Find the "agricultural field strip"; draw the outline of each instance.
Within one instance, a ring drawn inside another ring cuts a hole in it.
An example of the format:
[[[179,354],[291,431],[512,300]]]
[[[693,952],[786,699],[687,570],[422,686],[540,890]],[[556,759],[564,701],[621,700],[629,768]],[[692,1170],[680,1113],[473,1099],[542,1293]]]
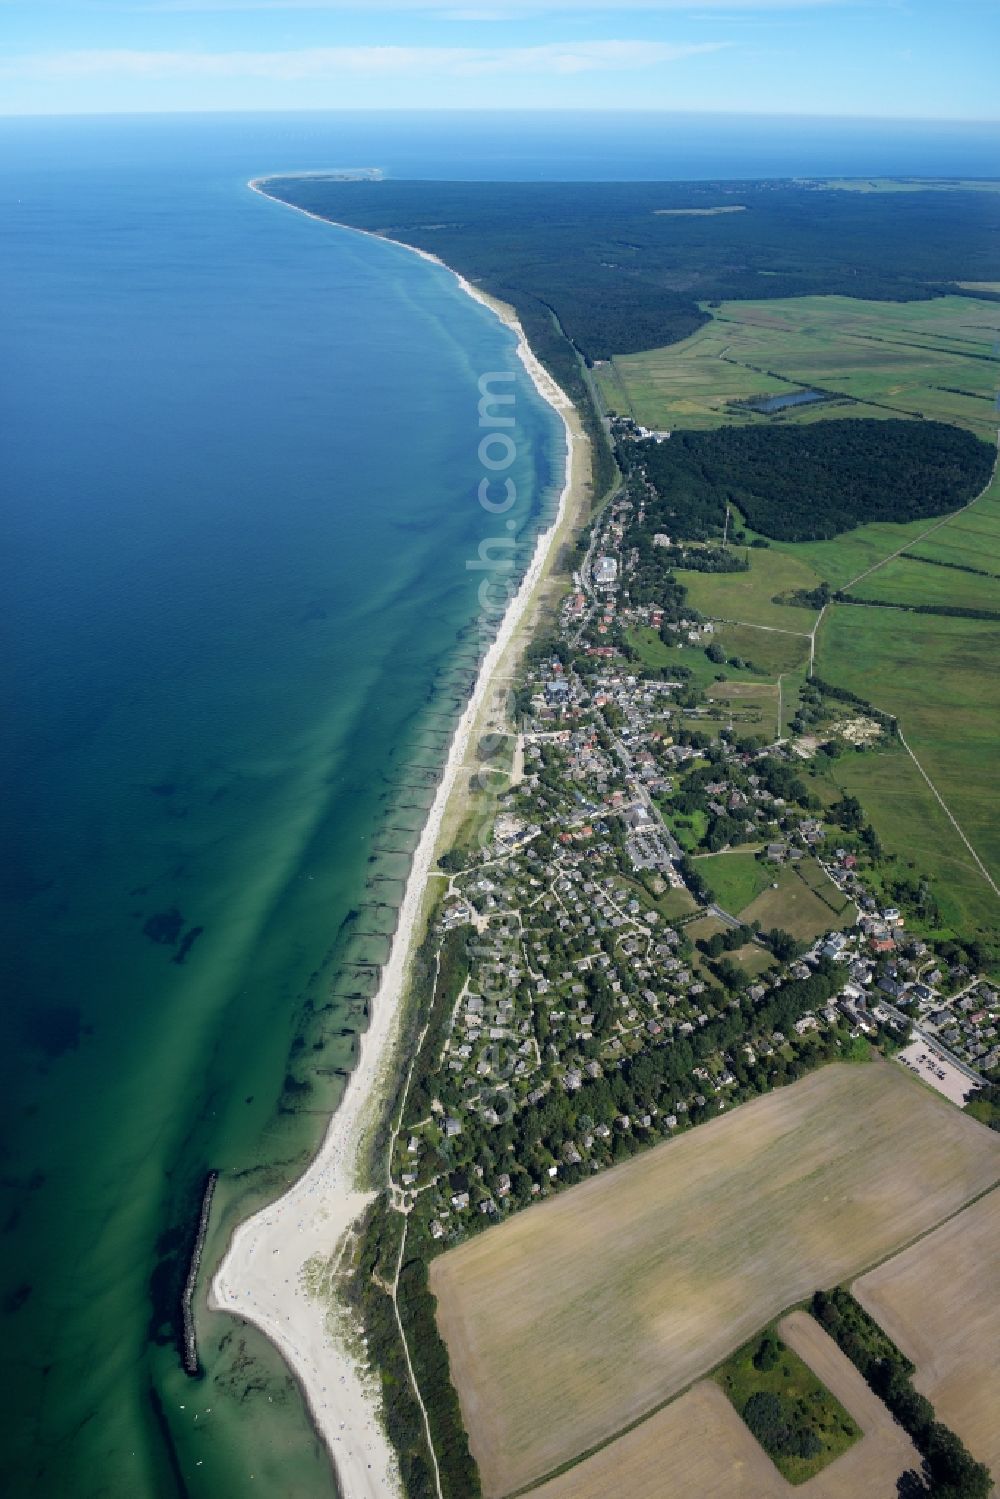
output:
[[[807,1264],[789,1243],[771,1244],[770,1256],[784,1267],[787,1301],[775,1297],[775,1268],[746,1259],[748,1209],[740,1210],[734,1237],[718,1231],[711,1239],[719,1263],[714,1281],[706,1275],[702,1193],[718,1189],[718,1171],[704,1171],[725,1122],[725,1160],[751,1193],[758,1224],[774,1222],[774,1209],[744,1156],[765,1144],[758,1130],[742,1128],[738,1161],[732,1160],[732,1114],[687,1138],[701,1145],[694,1162],[673,1143],[614,1171],[614,1186],[645,1184],[635,1201],[619,1201],[616,1235],[589,1271],[605,1289],[601,1305],[576,1275],[571,1303],[558,1288],[569,1283],[565,1256],[586,1269],[590,1222],[577,1215],[608,1190],[607,1180],[588,1184],[442,1256],[431,1267],[443,1330],[456,1368],[467,1421],[488,1496],[526,1492],[640,1423],[699,1380],[760,1326],[798,1304],[817,1284],[863,1274],[817,1241],[811,1206],[797,1231],[811,1245]],[[924,1089],[900,1069],[876,1063],[870,1068],[828,1068],[794,1086],[738,1111],[765,1131],[766,1180],[775,1191],[774,1172],[793,1195],[822,1189],[867,1228],[868,1238],[839,1226],[836,1242],[870,1254],[869,1268],[900,1250],[886,1247],[885,1196],[871,1177],[843,1179],[844,1161],[854,1158],[851,1127],[880,1140],[893,1156],[890,1176],[897,1192],[910,1190],[907,1173],[899,1174],[899,1151],[904,1144],[918,1154],[926,1175],[907,1216],[912,1244],[998,1183],[997,1142],[941,1100],[932,1125]],[[647,1174],[666,1162],[674,1173],[696,1171],[684,1196],[689,1219],[673,1218],[675,1238],[652,1254],[641,1222],[650,1202]],[[823,1134],[824,1102],[838,1113],[836,1160],[821,1146],[828,1180],[816,1186],[817,1171],[802,1173],[803,1135]],[[631,1340],[630,1379],[606,1379],[602,1367],[623,1337]],[[955,1173],[957,1126],[981,1163],[965,1162],[963,1201],[945,1201],[941,1191],[963,1192]],[[665,1253],[683,1290],[683,1318],[664,1287]],[[944,1150],[948,1155],[947,1179],[928,1192],[931,1156]],[[755,1264],[767,1291],[755,1304],[746,1277]],[[592,1356],[581,1364],[571,1347],[577,1334],[591,1339]],[[664,1388],[663,1348],[670,1344],[675,1388]],[[792,1104],[799,1122],[788,1136],[779,1124]],[[604,1424],[599,1440],[585,1446],[587,1429]],[[695,1327],[698,1306],[712,1325]],[[535,1241],[531,1254],[520,1241],[529,1231]],[[538,1232],[546,1249],[540,1264]]]
[[[650,426],[715,426],[721,421],[760,420],[750,410],[742,414],[728,403],[773,391],[776,386],[821,389],[828,400],[781,414],[781,420],[799,423],[822,420],[832,406],[849,401],[856,416],[875,419],[892,412],[906,417],[936,416],[980,432],[990,429],[993,394],[984,381],[986,367],[997,364],[991,347],[1000,331],[1000,310],[992,300],[976,307],[971,298],[939,298],[918,306],[859,302],[846,297],[789,299],[782,318],[752,302],[726,302],[711,323],[679,344],[641,354],[618,356],[605,367],[617,394],[624,392],[631,412]],[[730,373],[721,379],[711,377],[720,360]]]
[[[909,339],[876,336],[858,331],[847,330],[841,333],[839,341],[844,345],[855,345],[862,356],[861,363],[865,362],[862,354],[868,350],[881,355],[883,348],[891,348],[944,355],[960,361],[970,358],[983,358],[978,352],[954,346],[959,342],[973,342],[973,340],[956,340],[944,335],[938,336],[938,342],[919,342]],[[800,386],[809,383],[808,377],[794,372],[789,373],[767,372],[771,378],[793,386]],[[849,390],[839,390],[825,383],[824,392],[851,400],[856,399]],[[841,378],[857,378],[864,370],[844,369]],[[743,359],[730,360],[752,371],[755,367]],[[750,322],[732,321],[735,327],[755,326]],[[808,330],[800,329],[795,331],[806,337]],[[723,323],[729,320],[720,318]]]
[[[861,581],[849,595],[850,600],[874,606],[894,606],[925,611],[959,609],[984,609],[993,615],[1000,615],[1000,576],[983,576],[982,572],[934,565],[935,559],[924,559],[910,551],[884,566],[876,575]]]
[[[898,726],[907,722],[913,733],[913,727],[922,727],[922,754],[940,754],[950,743],[958,756],[958,764],[964,767],[963,772],[948,772],[952,762],[936,764],[937,785],[908,741],[904,733],[900,731],[900,747],[905,749],[915,767],[952,829],[960,835],[960,842],[974,858],[969,868],[977,881],[984,881],[993,896],[997,888],[990,874],[984,874],[984,861],[977,854],[942,790],[942,784],[954,785],[955,793],[969,797],[974,783],[965,778],[974,768],[980,777],[984,774],[985,761],[969,761],[969,736],[958,742],[952,734],[950,739],[943,725],[951,710],[946,702],[938,697],[930,706],[930,711],[922,712],[921,703],[912,694],[901,702],[891,698],[888,703],[877,685],[868,685],[863,676],[859,675],[859,661],[855,659],[855,676],[847,675],[847,683],[871,697],[876,706],[882,706],[895,714]],[[843,608],[828,616],[828,621],[840,628],[847,620],[856,628],[864,615],[877,616],[881,610],[853,606]],[[934,621],[934,625],[988,629],[992,622],[968,621],[953,618]],[[981,724],[979,742],[993,748],[997,736],[993,725]],[[968,803],[983,812],[994,789],[986,779],[982,783],[982,795],[987,801]],[[828,661],[822,672],[836,681],[843,681],[843,676],[838,676],[838,668]],[[927,618],[902,608],[898,612],[905,621],[920,621]],[[832,649],[832,635],[829,629],[823,636],[823,651],[828,652]],[[944,632],[954,640],[960,638],[954,629]],[[901,650],[905,656],[904,646],[914,647],[909,639],[901,643]],[[879,657],[879,664],[886,666],[891,658]],[[982,818],[972,818],[979,825]],[[986,820],[983,827],[991,826]]]
[[[851,1288],[854,1296],[916,1366],[914,1386],[938,1407],[940,1417],[961,1435],[975,1456],[996,1469],[1000,1456],[1000,1301],[997,1291],[996,1237],[1000,1224],[1000,1190],[983,1196],[917,1242],[858,1279]],[[978,1350],[980,1358],[970,1359],[970,1350]]]
[[[606,1452],[624,1439],[640,1431],[647,1424],[687,1400],[706,1385],[731,1356],[731,1350],[717,1364],[697,1376],[685,1386],[589,1449],[545,1475],[506,1495],[503,1499],[523,1499],[530,1494],[539,1494],[543,1487],[564,1476],[576,1472],[594,1457]],[[920,1232],[897,1250],[890,1251],[858,1272],[851,1282],[852,1292],[858,1294],[860,1280],[872,1278],[885,1267],[910,1254],[922,1244],[948,1228],[966,1215],[1000,1194],[1000,1178],[950,1212],[938,1222]],[[838,1378],[830,1382],[823,1376],[829,1367],[825,1364],[814,1370],[863,1425],[865,1432],[873,1422],[870,1407],[867,1418],[859,1413],[855,1398],[845,1398],[845,1387]],[[790,1318],[801,1318],[812,1322],[799,1299],[776,1312],[770,1321],[783,1329]],[[885,1425],[895,1430],[901,1430],[880,1401],[856,1375],[865,1394],[885,1412]],[[787,1340],[812,1368],[812,1360],[806,1353],[807,1339],[801,1335]],[[847,1499],[854,1499],[854,1492],[847,1490]],[[576,1499],[567,1492],[564,1499]],[[817,1323],[817,1332],[826,1337]],[[908,1446],[911,1440],[902,1433]],[[557,1499],[553,1488],[552,1499]],[[726,1400],[727,1409],[733,1409]]]
[[[703,1380],[640,1428],[583,1464],[533,1491],[535,1499],[607,1499],[608,1494],[627,1493],[631,1499],[690,1499],[691,1495],[711,1495],[713,1499],[783,1499],[802,1492],[810,1499],[855,1499],[860,1492],[893,1493],[900,1474],[921,1464],[910,1440],[883,1406],[872,1412],[866,1402],[873,1398],[857,1374],[855,1382],[838,1397],[866,1432],[861,1441],[798,1489],[784,1480],[716,1385]]]

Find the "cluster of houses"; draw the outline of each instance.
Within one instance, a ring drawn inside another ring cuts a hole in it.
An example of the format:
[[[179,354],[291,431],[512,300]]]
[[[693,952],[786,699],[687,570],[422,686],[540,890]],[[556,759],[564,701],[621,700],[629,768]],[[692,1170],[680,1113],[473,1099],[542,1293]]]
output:
[[[689,734],[677,733],[679,681],[647,680],[633,673],[612,644],[600,641],[616,623],[662,623],[656,606],[631,609],[622,594],[631,559],[622,549],[631,503],[618,499],[602,519],[590,564],[562,605],[559,627],[572,648],[597,660],[582,676],[564,665],[566,651],[534,665],[512,778],[484,847],[449,877],[440,934],[464,933],[469,966],[441,1048],[437,1092],[424,1119],[410,1122],[397,1178],[405,1191],[430,1194],[434,1238],[460,1239],[477,1216],[495,1217],[615,1159],[615,1140],[668,1138],[711,1099],[722,1108],[747,1066],[829,1033],[862,1037],[893,1029],[904,1036],[913,1023],[967,1068],[1000,1066],[1000,994],[972,975],[963,987],[906,928],[899,910],[878,904],[861,880],[856,852],[834,844],[836,829],[775,793],[787,788],[755,763],[761,751],[728,743],[711,780],[698,779],[699,806],[758,849],[776,870],[819,858],[833,882],[858,905],[858,922],[850,931],[828,930],[805,954],[782,966],[750,942],[756,960],[747,995],[757,1002],[790,978],[808,978],[824,960],[843,966],[843,984],[828,1003],[794,1021],[794,1035],[756,1036],[731,1053],[707,1057],[666,1109],[642,1109],[581,1126],[529,1179],[519,1163],[489,1151],[471,1160],[465,1151],[470,1138],[517,1119],[523,1109],[572,1096],[643,1051],[692,1036],[739,1001],[720,987],[684,929],[702,913],[684,885],[682,854],[663,809],[705,761]],[[704,645],[712,627],[694,618],[676,621],[678,640]],[[790,747],[781,741],[767,752],[792,761]]]
[[[915,1013],[919,1016],[922,1028],[936,1039],[961,1061],[986,1074],[1000,1069],[1000,992],[996,986],[984,980],[975,980],[945,999],[925,985],[912,985]]]

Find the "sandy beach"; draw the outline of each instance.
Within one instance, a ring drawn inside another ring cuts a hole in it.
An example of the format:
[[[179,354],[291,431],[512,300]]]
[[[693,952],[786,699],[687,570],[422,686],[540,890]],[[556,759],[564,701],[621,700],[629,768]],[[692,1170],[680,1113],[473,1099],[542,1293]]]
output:
[[[455,731],[444,771],[414,855],[391,949],[344,1096],[313,1163],[285,1195],[238,1226],[211,1283],[209,1304],[252,1322],[275,1343],[301,1384],[318,1429],[331,1452],[344,1499],[378,1499],[402,1493],[396,1460],[382,1427],[373,1382],[348,1343],[357,1328],[338,1332],[327,1303],[307,1290],[306,1265],[332,1262],[350,1227],[375,1194],[359,1185],[361,1150],[375,1116],[390,1103],[385,1096],[399,1025],[409,959],[419,935],[428,879],[435,863],[448,802],[464,776],[463,762],[481,717],[487,711],[495,678],[508,664],[520,632],[534,606],[555,553],[555,544],[574,521],[586,486],[585,439],[575,407],[531,352],[513,309],[491,298],[452,270],[464,292],[490,308],[517,336],[517,353],[540,394],[560,413],[566,432],[566,474],[554,523],[540,536],[531,563],[485,657],[472,693]],[[445,264],[428,252],[403,246],[426,260]],[[258,180],[248,186],[267,197]],[[306,213],[325,225],[330,220]]]

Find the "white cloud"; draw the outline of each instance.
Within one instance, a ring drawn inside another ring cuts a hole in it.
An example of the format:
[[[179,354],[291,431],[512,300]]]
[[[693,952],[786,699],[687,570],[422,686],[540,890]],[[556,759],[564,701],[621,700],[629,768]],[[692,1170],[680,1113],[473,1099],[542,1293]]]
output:
[[[249,78],[287,81],[331,77],[346,74],[380,77],[392,75],[467,77],[507,73],[576,74],[598,71],[621,71],[668,63],[720,50],[726,43],[675,44],[638,40],[553,43],[531,47],[442,47],[368,46],[317,48],[268,52],[240,51],[216,52],[91,49],[0,58],[0,77],[57,79],[108,76],[123,78]]]

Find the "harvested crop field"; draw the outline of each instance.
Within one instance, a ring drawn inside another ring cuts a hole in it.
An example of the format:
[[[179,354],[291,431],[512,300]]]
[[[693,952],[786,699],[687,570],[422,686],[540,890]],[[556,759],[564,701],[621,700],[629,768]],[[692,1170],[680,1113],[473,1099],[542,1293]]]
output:
[[[606,1499],[613,1495],[628,1495],[630,1499],[681,1499],[711,1495],[713,1499],[774,1499],[777,1495],[811,1491],[794,1489],[782,1477],[716,1385],[703,1381],[636,1428],[567,1472],[532,1491],[532,1499]]]
[[[785,1308],[819,1287],[851,1277],[933,1226],[1000,1178],[1000,1139],[894,1066],[829,1066],[524,1212],[432,1261],[431,1281],[471,1444],[489,1499],[536,1481],[619,1431],[696,1380]]]
[[[797,1494],[807,1499],[854,1499],[861,1494],[894,1496],[900,1476],[920,1469],[920,1460],[909,1438],[820,1326],[804,1313],[793,1313],[780,1324],[781,1337],[802,1357],[861,1427],[863,1438],[828,1467],[802,1485],[794,1487],[783,1478],[716,1385],[701,1382],[636,1428],[577,1466],[533,1491],[532,1499],[607,1499],[608,1495],[627,1494],[630,1499],[689,1499],[693,1496],[709,1496],[713,1499],[776,1499]]]
[[[915,1387],[934,1403],[938,1416],[961,1436],[974,1456],[1000,1475],[1000,1264],[996,1251],[1000,1236],[1000,1191],[992,1192],[915,1245],[861,1278],[852,1289],[858,1300],[916,1366]]]

